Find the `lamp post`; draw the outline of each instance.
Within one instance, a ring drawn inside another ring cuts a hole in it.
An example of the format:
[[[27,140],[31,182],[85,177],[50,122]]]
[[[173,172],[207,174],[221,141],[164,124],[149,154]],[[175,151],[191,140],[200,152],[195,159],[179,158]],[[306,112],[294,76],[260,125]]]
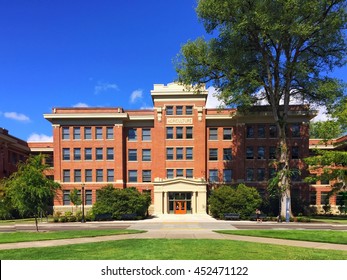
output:
[[[81,200],[82,204],[82,216],[81,223],[85,223],[84,207],[85,201],[84,196],[85,198],[84,191],[84,184],[82,184],[81,192],[82,198]]]

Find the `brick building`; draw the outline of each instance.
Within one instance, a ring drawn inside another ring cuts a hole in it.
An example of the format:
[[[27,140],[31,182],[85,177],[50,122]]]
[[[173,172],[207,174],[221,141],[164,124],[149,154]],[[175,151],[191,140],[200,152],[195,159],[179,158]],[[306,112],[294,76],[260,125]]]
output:
[[[277,143],[277,130],[270,112],[265,106],[254,107],[249,113],[242,113],[232,109],[206,109],[207,90],[203,90],[198,94],[185,90],[182,86],[172,83],[167,85],[156,84],[151,92],[153,103],[153,110],[125,110],[121,108],[54,108],[52,113],[43,115],[53,125],[53,145],[48,153],[54,153],[54,179],[62,185],[62,189],[54,202],[55,210],[64,211],[71,208],[68,193],[74,188],[81,189],[83,184],[85,191],[85,199],[87,207],[92,205],[96,200],[96,191],[107,184],[111,184],[117,188],[135,187],[142,192],[150,192],[152,199],[151,211],[157,214],[185,214],[206,213],[208,190],[214,185],[223,183],[234,184],[242,182],[251,186],[256,186],[262,194],[273,171],[269,163],[276,157]],[[305,169],[302,158],[309,155],[308,123],[314,114],[301,106],[292,106],[290,112],[288,128],[291,164],[292,168]],[[293,180],[293,194],[308,199],[308,186],[303,183],[297,175]]]

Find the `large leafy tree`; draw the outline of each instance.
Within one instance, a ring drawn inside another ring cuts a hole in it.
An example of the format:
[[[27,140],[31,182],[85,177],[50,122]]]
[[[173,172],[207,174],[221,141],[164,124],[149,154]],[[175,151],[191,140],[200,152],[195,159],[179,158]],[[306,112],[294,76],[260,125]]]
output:
[[[27,215],[33,216],[35,219],[36,230],[38,231],[38,218],[43,211],[44,213],[51,204],[51,203],[56,191],[60,186],[59,184],[48,178],[44,175],[44,171],[47,167],[47,165],[43,164],[43,155],[30,156],[25,163],[19,163],[17,172],[13,173],[10,177],[5,180],[5,192],[14,207],[18,209],[20,213]]]
[[[178,75],[178,81],[183,84],[199,86],[205,84],[216,86],[220,98],[228,105],[232,104],[242,108],[252,106],[261,99],[267,101],[272,111],[279,133],[279,144],[280,152],[278,158],[279,174],[279,185],[282,195],[282,216],[286,214],[285,204],[290,197],[290,171],[286,130],[291,99],[304,100],[310,103],[324,104],[330,109],[336,104],[343,95],[343,84],[339,81],[328,76],[329,72],[335,67],[339,67],[345,64],[346,42],[343,31],[346,26],[346,1],[338,0],[229,0],[199,0],[197,8],[197,13],[204,25],[207,32],[211,34],[211,39],[207,40],[201,38],[189,42],[183,46],[176,62],[176,68]]]

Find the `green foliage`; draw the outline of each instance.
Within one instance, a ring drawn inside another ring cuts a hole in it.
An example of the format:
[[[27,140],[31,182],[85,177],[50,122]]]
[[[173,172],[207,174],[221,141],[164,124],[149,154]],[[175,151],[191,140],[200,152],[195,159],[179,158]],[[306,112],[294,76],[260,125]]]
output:
[[[97,200],[92,209],[93,214],[96,215],[108,214],[108,213],[112,214],[113,219],[121,219],[123,214],[135,214],[140,217],[145,217],[148,208],[151,202],[150,197],[145,194],[141,194],[136,188],[116,189],[111,185],[109,185],[97,191]]]
[[[242,219],[248,218],[252,214],[256,211],[254,210],[259,207],[262,201],[262,200],[258,192],[255,188],[245,186],[244,184],[239,184],[236,188],[229,186],[222,186],[214,190],[209,198],[210,210],[213,217],[223,219],[225,213],[238,213]]]
[[[342,132],[340,124],[338,122],[331,120],[326,121],[312,122],[310,124],[310,138],[318,139],[322,139],[322,143],[326,145],[327,145],[330,139],[336,138],[340,136]]]
[[[69,195],[71,203],[77,207],[78,206],[82,204],[81,193],[80,195],[79,189],[78,191],[75,187],[74,189],[70,191],[70,195]]]

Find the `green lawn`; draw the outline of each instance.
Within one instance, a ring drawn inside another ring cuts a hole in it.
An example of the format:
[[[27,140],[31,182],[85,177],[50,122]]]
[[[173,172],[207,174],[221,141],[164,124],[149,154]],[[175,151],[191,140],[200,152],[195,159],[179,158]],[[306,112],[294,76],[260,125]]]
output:
[[[237,235],[251,236],[266,237],[282,239],[299,240],[304,241],[323,242],[328,243],[343,244],[347,244],[347,231],[329,230],[219,230],[218,233]]]
[[[0,233],[0,243],[7,243],[22,242],[33,241],[48,240],[65,239],[85,237],[105,236],[110,235],[128,234],[141,233],[146,231],[132,230],[125,230],[127,229],[122,230],[116,229],[118,230],[95,230],[89,229],[87,230],[75,230],[61,231],[39,232],[22,232]]]
[[[347,251],[323,250],[295,247],[226,240],[184,239],[130,239],[128,240],[123,240],[104,242],[41,248],[34,248],[7,250],[0,250],[0,260],[347,260]]]

